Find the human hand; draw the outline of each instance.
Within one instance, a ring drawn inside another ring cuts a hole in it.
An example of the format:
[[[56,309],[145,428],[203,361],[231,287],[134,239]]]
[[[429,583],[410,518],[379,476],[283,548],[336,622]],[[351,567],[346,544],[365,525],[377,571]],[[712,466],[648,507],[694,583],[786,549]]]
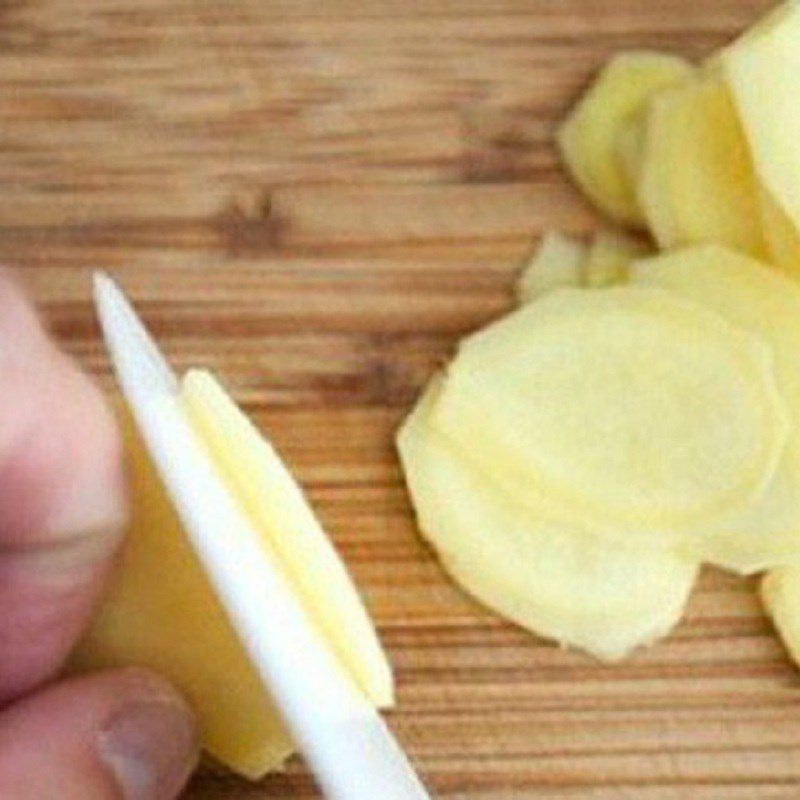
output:
[[[180,791],[198,759],[192,714],[180,696],[163,680],[145,670],[127,669],[53,682],[92,611],[110,571],[124,525],[125,501],[120,442],[114,421],[99,391],[47,337],[33,312],[7,274],[0,272],[0,796],[5,800],[172,800]]]

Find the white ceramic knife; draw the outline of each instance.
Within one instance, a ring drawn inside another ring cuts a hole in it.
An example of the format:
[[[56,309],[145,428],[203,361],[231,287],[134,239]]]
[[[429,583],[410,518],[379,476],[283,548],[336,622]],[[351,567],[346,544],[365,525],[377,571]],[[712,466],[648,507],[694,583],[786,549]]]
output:
[[[179,384],[161,352],[116,284],[108,276],[97,274],[94,283],[95,301],[102,329],[120,385],[154,463],[177,510],[192,545],[216,591],[232,625],[326,797],[332,800],[424,800],[430,797],[379,714],[362,695],[312,627],[289,585],[264,553],[257,534],[219,476],[184,414],[179,398]]]

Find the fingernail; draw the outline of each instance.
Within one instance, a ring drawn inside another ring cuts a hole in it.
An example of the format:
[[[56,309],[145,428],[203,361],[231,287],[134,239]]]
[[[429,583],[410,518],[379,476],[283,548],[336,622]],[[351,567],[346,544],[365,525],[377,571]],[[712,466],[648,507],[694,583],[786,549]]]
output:
[[[99,734],[98,748],[101,757],[124,800],[160,800],[175,797],[184,785],[198,762],[198,748],[192,716],[188,708],[177,700],[159,699],[146,701],[125,707],[116,714]]]

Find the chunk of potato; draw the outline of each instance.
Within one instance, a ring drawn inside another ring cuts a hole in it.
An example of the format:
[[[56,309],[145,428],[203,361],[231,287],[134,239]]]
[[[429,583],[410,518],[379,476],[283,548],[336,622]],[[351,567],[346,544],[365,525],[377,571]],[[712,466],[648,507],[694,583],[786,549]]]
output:
[[[266,690],[252,667],[188,542],[182,526],[130,418],[124,415],[124,429],[129,461],[132,519],[118,574],[103,604],[75,654],[73,667],[80,670],[127,665],[147,666],[164,675],[186,694],[198,715],[203,746],[222,763],[253,780],[280,766],[295,749]],[[192,412],[199,430],[209,436],[204,443],[262,535],[267,552],[298,590],[311,617],[350,674],[377,706],[389,705],[392,698],[391,673],[371,625],[350,581],[297,487],[273,451],[209,376],[194,374],[183,385],[183,399]],[[314,597],[302,596],[302,588],[315,580]],[[298,581],[296,567],[307,563]],[[260,496],[255,504],[250,497],[254,491]]]
[[[581,285],[582,265],[586,257],[587,247],[577,239],[549,231],[543,237],[533,258],[520,275],[516,287],[516,295],[519,304],[527,303],[556,288]]]
[[[630,280],[635,284],[662,287],[694,301],[701,302],[735,324],[766,340],[772,348],[776,378],[790,418],[789,439],[770,489],[751,512],[720,531],[703,539],[693,555],[736,571],[748,573],[788,563],[800,563],[800,359],[800,287],[767,266],[735,252],[715,246],[699,246],[632,264]]]
[[[602,532],[611,539],[667,548],[700,537],[716,518],[749,508],[772,480],[788,435],[785,407],[775,385],[769,348],[758,338],[735,327],[703,307],[662,290],[614,286],[604,291],[561,290],[525,307],[465,341],[448,370],[444,389],[432,417],[433,425],[476,459],[477,466],[510,494],[533,507]]]
[[[759,200],[749,151],[726,86],[717,75],[704,75],[660,92],[650,105],[645,126],[645,139],[639,186],[639,200],[654,238],[661,247],[667,249],[683,245],[706,242],[717,242],[758,257],[766,252],[759,212]]]
[[[604,230],[596,234],[589,249],[584,267],[582,284],[590,288],[602,288],[627,282],[628,268],[632,262],[647,255],[650,251],[644,241],[619,231]]]
[[[721,61],[743,129],[749,144],[758,178],[787,220],[796,228],[800,227],[800,148],[797,141],[800,128],[800,104],[797,100],[800,61],[800,4],[791,1],[780,7],[721,55]],[[800,265],[794,265],[797,272]]]
[[[440,388],[436,379],[399,433],[398,445],[421,530],[439,552],[445,569],[473,596],[508,618],[534,632],[610,661],[622,658],[637,646],[649,644],[669,631],[680,618],[697,572],[697,566],[670,554],[610,547],[579,530],[550,520],[507,497],[466,460],[427,420]]]
[[[680,57],[644,51],[624,53],[611,59],[560,129],[558,139],[563,159],[576,182],[598,208],[622,224],[643,226],[645,221],[638,204],[635,187],[630,181],[617,150],[617,140],[620,133],[644,108],[655,92],[685,79],[692,74],[692,66]]]

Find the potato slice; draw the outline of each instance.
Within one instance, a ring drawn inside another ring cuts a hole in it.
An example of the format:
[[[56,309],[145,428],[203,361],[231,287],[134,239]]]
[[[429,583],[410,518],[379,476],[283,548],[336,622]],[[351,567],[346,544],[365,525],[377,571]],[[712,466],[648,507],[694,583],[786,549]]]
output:
[[[797,101],[797,85],[800,72],[800,3],[790,2],[780,7],[721,55],[722,64],[742,126],[749,144],[758,178],[793,226],[800,227],[800,148],[797,141],[800,128],[800,105]]]
[[[714,246],[699,246],[635,263],[631,269],[631,281],[637,284],[662,287],[695,301],[703,303],[736,325],[761,337],[771,345],[778,385],[788,411],[791,425],[787,445],[772,485],[760,503],[726,530],[704,538],[701,549],[693,553],[721,566],[747,573],[787,563],[800,562],[800,360],[800,286],[764,265],[735,252]]]
[[[626,282],[630,263],[647,255],[650,251],[645,242],[621,231],[599,231],[594,237],[585,262],[582,284],[590,288],[602,288]]]
[[[800,275],[800,228],[795,226],[784,211],[765,189],[760,190],[760,202],[761,218],[771,262],[782,269],[795,279]]]
[[[617,152],[617,138],[628,123],[643,111],[649,98],[657,91],[685,79],[692,74],[692,66],[680,57],[644,51],[624,53],[610,60],[559,131],[558,140],[563,158],[572,176],[587,195],[600,209],[620,223],[638,226],[644,226],[644,219],[637,201],[635,185],[630,182]]]
[[[118,575],[74,658],[74,667],[83,670],[132,664],[150,667],[171,680],[189,698],[199,718],[203,746],[222,763],[253,780],[282,765],[294,748],[267,693],[249,662],[187,540],[179,520],[131,420],[125,416],[125,438],[129,454],[132,520]],[[313,597],[305,596],[309,614],[355,680],[377,706],[392,703],[392,676],[371,624],[342,565],[285,468],[268,445],[209,375],[193,374],[184,382],[183,397],[199,429],[211,439],[204,442],[264,537],[267,552],[286,575],[301,562],[308,565],[295,586],[316,582]],[[260,494],[257,503],[250,500],[253,492]]]
[[[793,660],[800,665],[800,567],[783,567],[770,572],[763,578],[760,588],[761,599],[779,634]]]
[[[398,445],[421,530],[438,551],[445,568],[468,592],[494,610],[535,633],[584,650],[606,661],[617,660],[666,634],[680,619],[697,572],[697,567],[670,554],[607,546],[579,529],[551,521],[506,497],[475,469],[427,422],[441,384],[436,379],[399,433]]]
[[[615,145],[616,154],[629,186],[634,187],[634,192],[637,193],[644,156],[645,136],[646,108],[623,126],[617,135]]]
[[[766,251],[759,213],[759,201],[750,155],[725,83],[717,75],[705,75],[660,92],[650,105],[647,116],[643,158],[640,175],[639,200],[654,238],[661,247],[667,249],[683,245],[706,242],[717,242],[756,256],[763,256]]]
[[[293,477],[271,445],[240,410],[213,376],[207,371],[190,370],[185,377],[182,386],[183,399],[189,416],[220,471],[256,529],[260,531],[304,604],[309,617],[319,625],[320,631],[364,693],[379,707],[390,707],[395,703],[392,672],[371,620],[345,567]]]
[[[516,287],[516,295],[519,304],[527,303],[555,288],[580,285],[583,264],[587,251],[586,246],[577,239],[549,231],[543,236],[536,253],[519,277]]]
[[[773,477],[787,438],[786,412],[773,379],[770,350],[761,340],[731,325],[706,309],[662,290],[612,286],[604,291],[562,290],[525,307],[462,343],[432,417],[433,424],[474,458],[477,466],[510,494],[533,507],[600,531],[614,540],[665,547],[699,537],[716,518],[749,508]]]

